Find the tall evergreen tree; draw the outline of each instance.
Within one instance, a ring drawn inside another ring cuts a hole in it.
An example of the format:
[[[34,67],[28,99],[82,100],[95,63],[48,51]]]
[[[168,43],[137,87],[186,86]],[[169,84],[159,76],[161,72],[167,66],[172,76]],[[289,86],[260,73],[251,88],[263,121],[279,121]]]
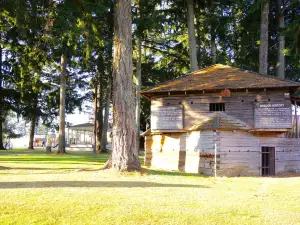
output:
[[[268,72],[268,34],[269,14],[269,0],[265,0],[267,1],[262,1],[261,5],[262,7],[261,13],[260,32],[260,41],[259,60],[259,73],[263,74],[267,74]]]
[[[196,44],[195,36],[194,17],[194,0],[187,0],[187,10],[188,16],[187,14],[188,22],[188,32],[189,46],[189,50],[190,62],[191,70],[192,72],[197,70],[198,69],[197,62],[197,56],[196,49],[197,51]]]
[[[114,92],[113,99],[113,149],[111,159],[111,164],[112,168],[122,171],[131,170],[140,170],[140,164],[138,156],[138,151],[136,148],[136,132],[134,106],[133,78],[132,57],[132,25],[131,4],[131,0],[117,0],[115,3],[115,7],[114,14],[115,12],[114,49],[114,58],[113,67],[114,83],[113,88]]]

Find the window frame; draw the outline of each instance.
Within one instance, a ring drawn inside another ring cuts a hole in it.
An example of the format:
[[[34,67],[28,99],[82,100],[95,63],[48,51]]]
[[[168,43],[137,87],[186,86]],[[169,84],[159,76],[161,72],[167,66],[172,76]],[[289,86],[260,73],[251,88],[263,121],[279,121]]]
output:
[[[225,104],[226,103],[209,103],[209,111],[212,112],[222,112],[226,111]]]

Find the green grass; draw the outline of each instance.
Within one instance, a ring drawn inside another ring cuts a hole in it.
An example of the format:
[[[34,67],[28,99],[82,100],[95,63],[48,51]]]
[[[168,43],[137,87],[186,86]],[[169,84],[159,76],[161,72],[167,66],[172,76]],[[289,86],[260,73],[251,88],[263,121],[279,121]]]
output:
[[[249,177],[239,178],[213,178],[175,172],[143,169],[143,173],[117,173],[113,171],[95,171],[81,172],[80,168],[97,169],[107,160],[109,154],[102,154],[94,155],[90,152],[75,152],[65,155],[46,155],[43,151],[37,150],[33,152],[26,150],[0,151],[0,166],[5,167],[0,170],[0,224],[119,224],[256,224],[300,224],[300,177],[272,178]]]

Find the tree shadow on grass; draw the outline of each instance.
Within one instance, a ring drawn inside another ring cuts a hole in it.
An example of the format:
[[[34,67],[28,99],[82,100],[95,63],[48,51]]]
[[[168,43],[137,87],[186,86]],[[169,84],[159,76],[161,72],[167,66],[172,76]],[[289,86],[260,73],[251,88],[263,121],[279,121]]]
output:
[[[34,181],[32,182],[0,182],[0,189],[6,189],[23,188],[27,189],[38,188],[60,188],[69,187],[67,188],[76,187],[81,187],[88,188],[86,187],[108,188],[139,188],[156,187],[160,187],[181,188],[179,187],[188,188],[209,188],[209,186],[203,185],[199,185],[177,184],[170,184],[150,182],[134,181]]]
[[[5,170],[48,170],[53,171],[51,170],[56,170],[60,171],[61,170],[78,170],[78,168],[70,168],[72,167],[68,168],[64,167],[54,168],[50,168],[42,167],[44,168],[32,167],[6,167]]]

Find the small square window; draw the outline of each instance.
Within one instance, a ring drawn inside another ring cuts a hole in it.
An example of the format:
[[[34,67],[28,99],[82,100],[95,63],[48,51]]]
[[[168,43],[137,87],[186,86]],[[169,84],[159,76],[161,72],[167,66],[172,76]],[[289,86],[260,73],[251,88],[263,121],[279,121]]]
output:
[[[210,103],[209,105],[210,111],[225,111],[225,103]]]

